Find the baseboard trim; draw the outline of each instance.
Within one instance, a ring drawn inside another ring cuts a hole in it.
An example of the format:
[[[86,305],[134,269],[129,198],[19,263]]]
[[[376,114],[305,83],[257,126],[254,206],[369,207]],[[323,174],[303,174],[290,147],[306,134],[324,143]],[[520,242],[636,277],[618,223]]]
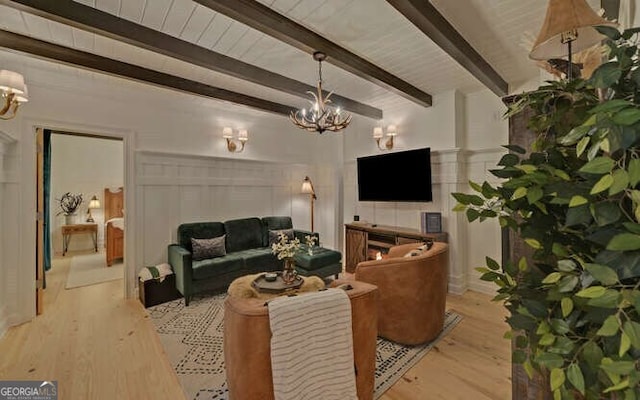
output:
[[[469,283],[469,289],[473,291],[493,296],[497,295],[497,287],[494,283],[477,280]]]

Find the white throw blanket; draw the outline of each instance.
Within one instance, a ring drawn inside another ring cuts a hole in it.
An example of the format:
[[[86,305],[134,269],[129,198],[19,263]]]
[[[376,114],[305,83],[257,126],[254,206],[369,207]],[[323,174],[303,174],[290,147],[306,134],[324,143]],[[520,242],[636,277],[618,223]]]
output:
[[[351,317],[351,304],[347,294],[342,289],[330,289],[325,291],[309,293],[293,297],[279,297],[269,302],[269,315],[272,334],[271,343],[271,359],[275,400],[357,400],[354,366]]]
[[[164,263],[152,267],[146,267],[141,270],[138,275],[140,281],[142,282],[147,281],[153,279],[157,279],[161,282],[164,281],[165,277],[174,273],[171,267],[168,263]],[[156,270],[153,274],[150,270],[150,268],[155,268]],[[153,276],[157,270],[157,278]]]

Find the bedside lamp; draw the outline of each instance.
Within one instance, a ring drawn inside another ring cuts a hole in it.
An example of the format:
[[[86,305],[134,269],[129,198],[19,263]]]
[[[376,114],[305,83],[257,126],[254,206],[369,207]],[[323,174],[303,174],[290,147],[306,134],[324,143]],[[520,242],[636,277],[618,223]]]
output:
[[[318,197],[316,197],[312,182],[308,176],[306,176],[302,184],[301,193],[310,194],[311,222],[311,231],[314,232],[314,200]]]
[[[90,200],[89,204],[88,205],[88,217],[86,221],[86,222],[90,222],[93,223],[94,221],[91,212],[92,209],[97,209],[101,207],[100,203],[96,196],[94,195]]]

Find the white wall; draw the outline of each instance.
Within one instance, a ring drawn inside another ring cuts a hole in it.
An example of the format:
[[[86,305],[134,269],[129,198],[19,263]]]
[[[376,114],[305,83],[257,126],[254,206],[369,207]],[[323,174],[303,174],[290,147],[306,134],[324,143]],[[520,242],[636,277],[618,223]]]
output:
[[[197,161],[206,165],[219,163],[235,166],[224,170],[233,190],[242,190],[242,184],[233,184],[234,176],[247,177],[247,170],[262,173],[270,169],[261,167],[275,163],[288,166],[291,196],[287,205],[300,228],[308,227],[308,199],[295,193],[306,174],[311,177],[319,193],[316,211],[316,227],[325,246],[334,247],[339,239],[337,215],[341,215],[338,183],[340,174],[334,168],[342,163],[342,135],[315,135],[305,133],[294,127],[285,116],[260,112],[243,107],[84,71],[2,51],[3,68],[20,71],[29,85],[30,102],[21,109],[16,119],[9,124],[9,134],[17,139],[16,148],[20,173],[16,183],[19,200],[5,203],[4,211],[19,220],[15,230],[16,245],[8,248],[2,260],[15,260],[6,268],[7,281],[16,282],[17,304],[10,305],[18,323],[34,316],[33,285],[35,273],[30,266],[35,264],[35,229],[32,216],[35,212],[35,151],[34,131],[36,126],[74,132],[124,137],[124,164],[130,166],[124,177],[126,207],[134,213],[127,223],[126,264],[134,266],[128,273],[127,295],[133,296],[136,270],[142,266],[165,261],[164,253],[177,227],[177,216],[188,216],[189,211],[226,220],[215,202],[211,204],[211,215],[202,214],[205,205],[199,210],[185,211],[185,203],[194,199],[186,182],[201,182],[203,177],[201,168],[178,168],[178,175],[170,175],[169,184],[162,182],[159,189],[146,180],[149,176],[134,167],[144,160],[180,161],[175,165]],[[229,154],[221,134],[223,126],[249,129],[249,140],[243,153]],[[271,211],[264,208],[254,209],[260,197],[254,197],[250,202],[234,201],[227,205],[228,217],[253,216]],[[157,216],[168,217],[176,225],[157,229]],[[281,179],[269,178],[274,191],[283,184]],[[183,193],[182,197],[157,195],[167,192]],[[166,199],[184,199],[184,202],[168,203]],[[281,206],[274,202],[273,213],[279,212]],[[360,117],[354,115],[354,124]]]
[[[61,226],[65,224],[65,218],[63,214],[55,215],[61,211],[58,200],[64,193],[83,194],[83,200],[75,218],[75,223],[85,223],[87,216],[87,209],[91,197],[95,195],[100,202],[101,208],[92,210],[93,219],[98,226],[98,249],[104,248],[104,189],[121,187],[124,183],[124,168],[123,145],[122,140],[114,140],[53,133],[51,141],[51,186],[50,207],[51,213],[50,226],[52,249],[56,254],[62,254],[62,247]],[[93,243],[90,235],[74,235],[69,246],[69,251],[93,248]]]
[[[7,133],[0,129],[0,225],[2,229],[0,233],[0,338],[8,327],[16,323],[15,309],[17,304],[17,296],[18,290],[15,276],[11,272],[13,266],[17,264],[17,253],[12,251],[18,244],[16,232],[19,225],[19,216],[8,212],[10,205],[19,202],[19,195],[17,181],[17,165],[15,157],[15,139]]]

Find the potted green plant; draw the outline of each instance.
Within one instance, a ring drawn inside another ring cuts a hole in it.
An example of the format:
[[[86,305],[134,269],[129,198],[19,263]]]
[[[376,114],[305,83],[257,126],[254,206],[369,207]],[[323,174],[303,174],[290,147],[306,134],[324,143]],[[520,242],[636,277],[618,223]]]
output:
[[[640,399],[640,64],[636,39],[639,27],[621,32],[611,28],[598,28],[607,36],[608,60],[596,69],[589,80],[549,82],[536,90],[519,96],[509,107],[508,117],[527,110],[534,113],[527,126],[537,135],[530,152],[516,146],[504,146],[512,151],[503,157],[492,174],[504,180],[498,185],[470,183],[474,193],[453,193],[457,203],[455,210],[465,212],[469,221],[498,218],[501,226],[517,233],[532,250],[531,259],[507,260],[501,264],[487,257],[487,266],[478,269],[482,274],[481,279],[495,282],[499,288],[495,300],[503,301],[510,314],[507,319],[514,342],[513,363],[522,363],[529,376],[539,373],[547,375],[554,399]]]

